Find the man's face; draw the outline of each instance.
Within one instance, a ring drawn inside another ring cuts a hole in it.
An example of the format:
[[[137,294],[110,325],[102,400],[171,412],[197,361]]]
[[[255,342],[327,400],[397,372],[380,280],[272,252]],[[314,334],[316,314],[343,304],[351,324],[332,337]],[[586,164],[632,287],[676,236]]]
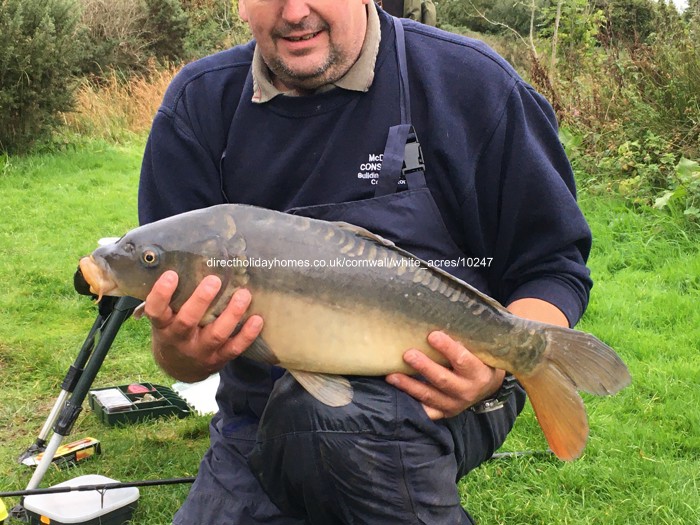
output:
[[[275,76],[275,83],[282,83],[284,87],[302,90],[312,90],[337,80],[345,74],[358,58],[365,36],[367,20],[366,4],[371,0],[239,0],[239,10],[241,18],[248,22],[259,49],[266,63]]]

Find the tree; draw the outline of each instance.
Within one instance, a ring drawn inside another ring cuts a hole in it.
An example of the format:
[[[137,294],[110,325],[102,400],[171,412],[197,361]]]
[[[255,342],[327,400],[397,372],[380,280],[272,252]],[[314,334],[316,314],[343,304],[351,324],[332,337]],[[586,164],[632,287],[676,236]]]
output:
[[[135,72],[144,73],[154,61],[162,63],[179,61],[185,59],[185,41],[189,32],[189,23],[187,14],[183,9],[179,0],[79,0],[83,7],[82,23],[90,36],[90,60],[84,65],[84,71],[100,77],[104,71],[115,69],[126,75]]]
[[[218,50],[248,41],[251,37],[247,24],[238,17],[238,0],[225,1],[217,0],[183,0],[183,7],[188,16],[190,24],[185,44],[185,48],[189,58],[197,58]]]
[[[483,33],[500,33],[511,30],[524,34],[528,33],[530,24],[532,0],[441,0],[438,5],[439,19],[453,26],[459,26]],[[538,10],[550,0],[536,0],[535,4]],[[506,25],[510,29],[505,29]]]
[[[601,35],[603,42],[607,45],[633,47],[645,41],[655,30],[655,20],[656,2],[649,0],[592,0],[592,4],[605,15],[606,23]]]
[[[144,30],[146,36],[147,46],[150,55],[160,61],[174,61],[184,58],[184,43],[189,29],[187,16],[178,0],[146,0],[147,15]]]

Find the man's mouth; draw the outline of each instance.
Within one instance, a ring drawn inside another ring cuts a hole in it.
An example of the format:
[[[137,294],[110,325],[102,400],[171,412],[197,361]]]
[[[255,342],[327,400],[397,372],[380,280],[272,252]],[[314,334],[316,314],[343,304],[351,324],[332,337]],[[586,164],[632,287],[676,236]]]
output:
[[[288,36],[284,37],[285,39],[293,42],[306,41],[311,39],[318,35],[321,31],[316,31],[318,32],[311,33],[301,36]]]

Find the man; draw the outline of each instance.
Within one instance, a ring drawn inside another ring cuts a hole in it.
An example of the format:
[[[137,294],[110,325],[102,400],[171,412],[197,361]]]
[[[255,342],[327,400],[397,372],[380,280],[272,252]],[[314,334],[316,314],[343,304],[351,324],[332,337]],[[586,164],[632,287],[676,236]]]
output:
[[[410,21],[393,19],[368,0],[239,0],[240,15],[250,25],[255,41],[187,65],[173,82],[154,121],[143,163],[139,197],[140,220],[144,223],[189,210],[227,202],[242,202],[323,219],[347,221],[372,230],[425,259],[489,259],[493,263],[449,268],[456,275],[498,299],[516,314],[560,325],[574,325],[585,309],[591,284],[585,264],[591,235],[575,202],[572,172],[557,137],[555,117],[549,105],[517,76],[513,69],[483,44]],[[160,366],[176,378],[191,382],[220,371],[219,411],[210,424],[211,447],[201,464],[197,479],[174,524],[452,524],[472,523],[460,504],[455,482],[490,456],[503,443],[524,403],[524,391],[441,332],[426,333],[429,343],[446,356],[452,366],[443,367],[410,348],[404,358],[423,380],[396,373],[384,378],[351,378],[356,397],[348,407],[332,408],[319,404],[282,370],[238,357],[259,334],[265,322],[253,312],[233,336],[251,301],[248,290],[239,290],[218,320],[202,328],[197,324],[222,283],[207,276],[176,315],[167,306],[179,278],[169,271],[155,285],[144,308],[153,325],[153,353]],[[501,409],[483,413],[481,401],[495,396],[506,400]]]

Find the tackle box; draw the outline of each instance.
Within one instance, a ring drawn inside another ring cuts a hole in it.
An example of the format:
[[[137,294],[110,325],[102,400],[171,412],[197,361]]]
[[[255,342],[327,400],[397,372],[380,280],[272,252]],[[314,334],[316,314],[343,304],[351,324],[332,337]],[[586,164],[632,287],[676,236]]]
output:
[[[192,410],[188,403],[169,387],[147,383],[137,383],[129,385],[124,385],[91,390],[88,399],[90,407],[101,421],[108,425],[128,424],[143,420],[169,416],[175,416],[182,418],[189,416]]]
[[[139,490],[135,487],[120,488],[102,491],[94,490],[35,495],[25,497],[23,504],[26,511],[31,525],[124,525],[131,519],[139,498]],[[55,487],[72,486],[76,487],[90,485],[116,483],[117,481],[101,475],[83,475],[55,485]]]
[[[58,467],[68,466],[72,466],[81,461],[93,457],[101,452],[101,448],[100,441],[91,437],[87,437],[68,443],[60,445],[54,454],[52,463]],[[26,458],[22,460],[22,464],[31,467],[38,466],[43,458],[44,452]]]

